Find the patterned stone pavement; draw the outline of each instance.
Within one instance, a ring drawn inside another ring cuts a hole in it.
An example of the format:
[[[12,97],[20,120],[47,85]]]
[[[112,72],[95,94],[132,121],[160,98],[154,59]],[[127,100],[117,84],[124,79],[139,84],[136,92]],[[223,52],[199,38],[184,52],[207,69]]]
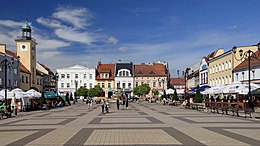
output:
[[[232,145],[236,146],[253,145],[260,146],[260,120],[212,113],[202,112],[170,106],[166,106],[156,103],[139,103],[131,102],[128,110],[117,110],[115,104],[110,103],[110,113],[102,114],[100,105],[94,105],[90,110],[85,103],[80,102],[71,106],[45,111],[40,111],[21,113],[16,117],[2,120],[0,120],[0,145],[26,145],[30,146],[47,145],[52,145],[54,146],[63,145],[67,146],[72,145],[108,145],[118,145],[157,146],[203,145]]]

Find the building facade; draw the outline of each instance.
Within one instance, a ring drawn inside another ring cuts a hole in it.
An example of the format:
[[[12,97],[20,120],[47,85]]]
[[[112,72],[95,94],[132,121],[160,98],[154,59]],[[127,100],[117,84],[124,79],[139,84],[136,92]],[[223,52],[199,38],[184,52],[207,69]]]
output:
[[[115,80],[114,76],[115,66],[114,64],[102,64],[101,61],[99,61],[97,67],[96,81],[96,85],[99,85],[104,91],[105,92],[104,95],[106,98],[111,98],[112,94],[113,96],[113,91],[115,91],[115,84],[114,80]]]
[[[20,84],[20,73],[19,60],[13,52],[6,50],[6,45],[2,44],[0,44],[0,63],[1,61],[0,68],[0,90],[3,89],[5,89],[5,87],[9,90],[16,89],[14,88],[19,88]],[[5,84],[6,83],[8,84]]]
[[[153,92],[153,90],[156,90],[162,92],[165,90],[167,90],[168,80],[168,71],[165,65],[163,64],[155,63],[151,63],[153,64],[138,64],[134,65],[134,87],[144,84],[148,84]]]
[[[236,60],[235,57],[238,58],[239,58],[239,53],[234,54],[232,50],[230,50],[208,61],[209,65],[208,76],[209,84],[210,86],[214,86],[218,84],[224,85],[232,83],[234,81],[232,71],[237,65],[241,63],[241,61]],[[251,50],[255,52],[257,49],[257,47],[255,46],[240,46],[242,47],[237,47],[238,50],[241,49],[244,51]]]
[[[95,82],[96,72],[95,68],[89,68],[84,66],[78,65],[74,65],[74,66],[62,68],[57,68],[58,80],[58,90],[58,94],[63,95],[65,95],[67,92],[73,95],[74,97],[74,93],[76,90],[77,89],[82,86],[87,88],[88,89],[92,88],[95,86]]]
[[[133,86],[134,80],[134,67],[132,62],[128,63],[122,63],[120,62],[115,64],[115,87],[117,90],[120,89],[129,97],[130,97],[133,91],[133,90],[134,84]]]
[[[248,59],[241,63],[236,67],[233,70],[234,82],[240,82],[249,84],[248,83],[249,77],[248,66],[249,64]],[[257,59],[252,58],[250,61],[250,77],[251,83],[254,83],[260,85],[260,51],[258,51],[254,54],[259,58]]]

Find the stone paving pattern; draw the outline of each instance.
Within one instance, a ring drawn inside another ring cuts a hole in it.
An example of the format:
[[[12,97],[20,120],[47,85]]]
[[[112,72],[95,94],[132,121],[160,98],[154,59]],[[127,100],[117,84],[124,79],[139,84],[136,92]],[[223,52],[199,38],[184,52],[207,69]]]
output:
[[[70,106],[44,111],[38,111],[18,113],[17,117],[0,120],[0,145],[29,145],[27,146],[50,145],[56,146],[63,145],[67,146],[74,145],[93,145],[97,146],[100,145],[104,146],[121,145],[156,146],[205,145],[231,145],[236,146],[253,145],[260,146],[260,120],[213,113],[196,111],[197,110],[182,109],[172,106],[165,106],[158,103],[151,103],[141,102],[143,103],[130,102],[129,109],[125,110],[121,109],[117,111],[115,103],[110,103],[110,113],[102,114],[100,105],[94,104],[90,110],[84,102],[79,102]]]

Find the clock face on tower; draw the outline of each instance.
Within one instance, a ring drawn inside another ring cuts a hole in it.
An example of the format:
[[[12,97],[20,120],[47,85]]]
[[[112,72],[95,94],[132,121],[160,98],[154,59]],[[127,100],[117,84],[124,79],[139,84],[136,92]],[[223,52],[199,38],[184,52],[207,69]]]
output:
[[[26,44],[20,44],[20,51],[28,51],[28,45]]]

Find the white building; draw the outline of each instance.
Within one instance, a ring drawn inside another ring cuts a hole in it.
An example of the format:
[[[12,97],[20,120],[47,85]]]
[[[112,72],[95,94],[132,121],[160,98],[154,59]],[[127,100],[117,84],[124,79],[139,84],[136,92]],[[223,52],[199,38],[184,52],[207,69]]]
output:
[[[115,66],[115,86],[118,90],[120,88],[127,94],[125,95],[130,96],[132,91],[133,91],[134,72],[133,66],[134,67],[132,62],[128,63],[116,63]]]
[[[87,88],[89,89],[94,87],[95,86],[95,82],[96,72],[95,68],[90,68],[78,65],[74,65],[74,66],[62,68],[58,68],[57,70],[58,76],[58,94],[63,95],[64,95],[68,92],[74,96],[74,92],[76,91],[76,87],[77,89],[82,86]]]
[[[248,60],[243,61],[243,62],[233,69],[233,72],[234,82],[237,82],[248,83],[249,76],[248,71]],[[260,85],[260,55],[260,51],[258,51],[254,53],[258,57],[258,61],[257,59],[252,59],[251,57],[250,64],[250,77],[251,83],[255,83],[259,85]]]

